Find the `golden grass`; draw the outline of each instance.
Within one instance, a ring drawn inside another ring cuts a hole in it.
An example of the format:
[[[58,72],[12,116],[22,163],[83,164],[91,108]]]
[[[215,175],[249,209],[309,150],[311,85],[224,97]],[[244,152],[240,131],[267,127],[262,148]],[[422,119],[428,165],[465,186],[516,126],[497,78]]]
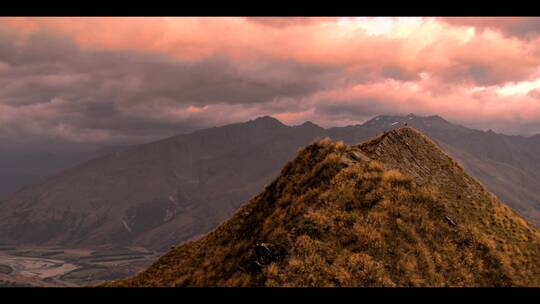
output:
[[[239,210],[234,217],[201,239],[177,247],[164,256],[146,271],[130,279],[113,283],[107,286],[376,286],[540,286],[540,238],[538,232],[511,210],[503,206],[460,170],[456,163],[446,159],[435,146],[421,147],[428,155],[414,156],[431,171],[433,178],[441,178],[436,183],[422,180],[422,168],[411,172],[416,178],[410,177],[402,167],[382,165],[384,160],[345,162],[347,151],[354,148],[324,139],[301,150],[295,160],[287,164],[277,179],[260,194]],[[273,260],[259,268],[251,266],[258,258],[253,248],[257,243],[266,243],[271,248]],[[364,146],[364,151],[375,159],[381,141]],[[458,225],[452,225],[447,221],[449,215]]]

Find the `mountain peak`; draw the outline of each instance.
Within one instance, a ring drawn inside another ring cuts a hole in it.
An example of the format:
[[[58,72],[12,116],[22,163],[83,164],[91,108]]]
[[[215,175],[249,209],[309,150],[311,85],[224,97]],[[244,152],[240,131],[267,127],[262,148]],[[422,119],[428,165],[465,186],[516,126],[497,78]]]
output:
[[[305,126],[319,126],[314,123],[310,121],[306,121],[300,125]]]
[[[429,116],[423,117],[427,120],[439,122],[450,124],[449,122],[442,117],[438,115],[431,115]]]
[[[384,144],[398,145],[407,144],[406,138],[416,141],[422,141],[422,145],[427,143],[432,144],[434,143],[425,135],[420,131],[412,127],[400,127],[384,132],[378,136],[360,145],[365,147]]]
[[[366,125],[379,125],[387,123],[392,120],[395,120],[396,117],[399,119],[400,118],[396,116],[384,115],[378,115],[369,120],[364,123]]]
[[[299,127],[308,129],[323,130],[323,128],[316,124],[310,121],[307,121],[300,125],[299,126]]]
[[[271,116],[270,116],[264,115],[266,116],[261,116],[252,121],[253,122],[258,124],[271,125],[275,125],[284,126],[284,124],[279,120]]]
[[[408,138],[418,142],[423,145],[435,145],[432,140],[423,133],[417,129],[413,127],[398,127],[400,128],[393,129],[383,134],[383,137],[388,137],[386,138],[393,139],[398,138],[404,140]]]
[[[424,183],[428,180],[433,177],[432,173],[426,168],[439,166],[440,164],[445,163],[449,166],[457,166],[457,163],[444,153],[435,142],[421,132],[414,128],[410,127],[404,127],[385,132],[371,140],[359,145],[360,149],[372,158],[377,159],[394,168],[400,169],[414,177],[417,182]]]

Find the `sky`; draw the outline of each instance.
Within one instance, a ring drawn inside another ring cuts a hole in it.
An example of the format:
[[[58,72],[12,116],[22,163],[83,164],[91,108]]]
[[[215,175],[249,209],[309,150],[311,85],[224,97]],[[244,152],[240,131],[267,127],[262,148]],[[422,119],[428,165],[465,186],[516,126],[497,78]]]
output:
[[[250,120],[263,115],[271,115],[292,126],[309,120],[324,127],[339,126],[361,123],[379,114],[396,114],[439,115],[451,121],[475,128],[511,134],[540,134],[540,18],[527,17],[505,18],[426,18],[384,17],[310,18],[306,17],[154,18],[30,18],[2,17],[0,21],[0,139],[5,143],[23,144],[57,142],[112,144],[139,143],[203,128]]]

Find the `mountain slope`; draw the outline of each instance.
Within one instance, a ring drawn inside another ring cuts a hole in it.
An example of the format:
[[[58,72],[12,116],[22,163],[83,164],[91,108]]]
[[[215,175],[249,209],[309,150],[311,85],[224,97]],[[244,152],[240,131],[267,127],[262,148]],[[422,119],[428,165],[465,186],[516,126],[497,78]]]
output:
[[[499,202],[426,137],[413,129],[405,128],[392,131],[358,146],[350,146],[325,140],[312,144],[301,151],[294,161],[288,163],[277,178],[261,193],[240,209],[232,218],[204,237],[172,249],[146,271],[130,279],[112,283],[107,286],[540,286],[540,233],[512,210]]]
[[[210,230],[237,210],[239,204],[261,189],[263,185],[274,177],[278,168],[301,146],[316,137],[319,129],[308,126],[289,127],[270,117],[264,117],[250,122],[203,130],[186,135],[181,135],[153,143],[137,146],[90,161],[66,171],[37,185],[24,189],[0,204],[0,243],[67,244],[72,246],[125,245],[134,244],[156,249],[162,249]]]
[[[13,147],[8,143],[3,142],[0,146],[0,200],[7,198],[18,190],[30,186],[36,182],[44,180],[57,173],[81,163],[97,157],[105,155],[110,150],[115,148],[120,149],[120,147],[96,147],[92,146],[72,147],[67,147],[63,146],[59,147],[42,146],[36,147]]]

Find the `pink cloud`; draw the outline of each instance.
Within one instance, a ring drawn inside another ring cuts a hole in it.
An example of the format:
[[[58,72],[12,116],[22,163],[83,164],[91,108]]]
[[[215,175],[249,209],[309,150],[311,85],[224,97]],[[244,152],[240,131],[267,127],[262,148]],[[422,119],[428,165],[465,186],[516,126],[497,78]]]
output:
[[[412,75],[425,71],[443,74],[450,81],[461,81],[455,78],[487,79],[495,82],[524,79],[539,62],[540,54],[535,55],[531,53],[532,46],[523,41],[518,41],[487,33],[473,35],[467,40],[462,39],[469,35],[466,29],[456,28],[434,20],[426,20],[418,24],[406,35],[399,35],[400,25],[385,35],[372,35],[359,23],[351,22],[343,23],[331,18],[276,18],[258,18],[253,21],[242,18],[5,18],[0,22],[14,29],[29,32],[40,30],[56,31],[74,38],[81,45],[85,47],[140,50],[166,53],[183,60],[195,60],[210,56],[227,56],[236,60],[239,65],[250,65],[261,57],[270,57],[310,64],[334,65],[361,73],[381,73],[385,68]],[[260,26],[260,22],[266,24],[302,24],[302,26]]]
[[[219,58],[235,69],[227,71],[227,79],[237,79],[238,84],[228,84],[213,91],[199,105],[192,100],[179,100],[185,104],[175,106],[172,86],[157,87],[155,94],[161,89],[169,92],[165,102],[156,97],[143,103],[131,104],[127,97],[119,97],[123,112],[139,119],[171,121],[195,119],[204,119],[208,124],[246,120],[258,115],[273,115],[289,123],[299,123],[309,119],[328,125],[354,122],[363,113],[402,113],[437,114],[461,121],[540,121],[539,94],[533,90],[527,95],[500,95],[497,89],[509,84],[534,80],[540,77],[540,45],[533,34],[538,32],[538,19],[522,18],[454,18],[448,19],[428,18],[403,20],[391,19],[380,22],[376,20],[348,18],[273,18],[251,19],[234,18],[0,18],[0,28],[26,35],[44,32],[58,33],[74,41],[84,50],[113,50],[155,54],[190,63]],[[86,75],[41,75],[32,79],[47,88],[60,90],[74,83],[84,83]],[[102,89],[134,91],[141,96],[143,77],[135,80],[127,76],[104,81]],[[268,97],[259,99],[247,93],[241,105],[225,104],[236,97],[231,95],[247,92],[248,88],[254,92],[264,92]],[[0,74],[11,67],[0,60]],[[193,94],[198,98],[201,90],[208,94],[211,89],[199,88]],[[235,111],[223,118],[223,111]],[[18,89],[17,82],[12,82],[13,90]],[[223,72],[217,67],[211,74]],[[216,84],[225,83],[216,77]]]
[[[540,89],[534,89],[536,90],[532,90],[528,92],[527,96],[528,96],[532,98],[534,98],[538,100],[539,103],[540,101]]]

